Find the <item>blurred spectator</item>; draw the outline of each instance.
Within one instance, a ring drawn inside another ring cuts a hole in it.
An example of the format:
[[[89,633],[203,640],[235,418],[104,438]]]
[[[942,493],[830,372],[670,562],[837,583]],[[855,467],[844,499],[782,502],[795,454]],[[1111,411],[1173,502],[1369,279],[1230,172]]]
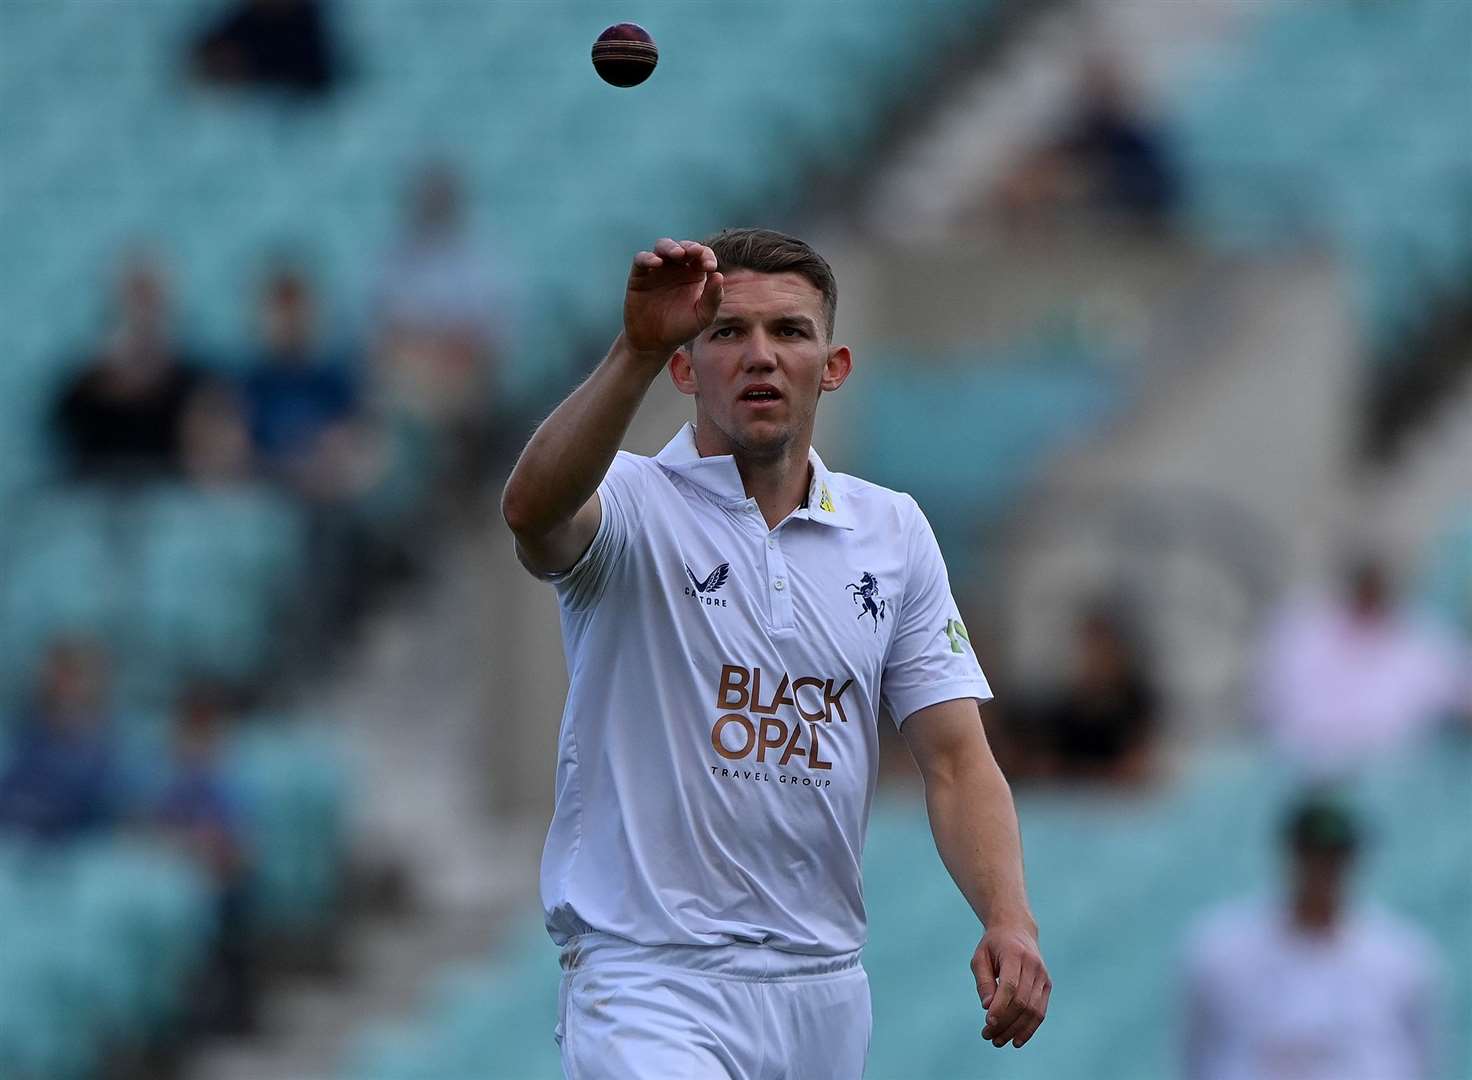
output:
[[[375,307],[383,336],[435,339],[442,348],[487,361],[497,352],[500,331],[499,288],[493,264],[481,251],[467,228],[463,187],[458,173],[447,163],[430,163],[411,179],[407,192],[403,233],[386,258],[377,283]]]
[[[1040,736],[1045,740],[1046,772],[1063,777],[1133,783],[1148,779],[1157,724],[1157,693],[1138,645],[1126,631],[1122,616],[1102,604],[1086,612],[1078,623],[1072,670],[1059,695],[1044,707],[1038,720]]]
[[[240,802],[219,762],[220,739],[226,719],[222,695],[209,686],[189,686],[176,703],[171,774],[154,808],[153,821],[224,885],[239,881],[245,864]]]
[[[306,556],[312,590],[306,609],[295,622],[298,630],[309,635],[318,649],[364,610],[373,543],[360,506],[380,482],[387,467],[384,433],[361,413],[357,382],[360,365],[354,357],[333,352],[321,345],[317,301],[309,280],[297,269],[281,266],[268,275],[260,295],[258,348],[240,389],[257,471],[301,499],[306,513]],[[217,440],[228,419],[224,402],[215,420]]]
[[[1009,694],[987,708],[985,718],[989,738],[1000,767],[1012,782],[1037,780],[1094,781],[1132,786],[1149,780],[1154,769],[1158,726],[1158,691],[1147,659],[1120,606],[1112,603],[1096,603],[1083,611],[1076,622],[1071,653],[1060,664],[1063,682],[1055,687]]]
[[[217,905],[216,938],[212,962],[194,1001],[197,1018],[211,1030],[244,1033],[254,1028],[256,1017],[256,988],[247,905],[249,861],[241,800],[221,762],[221,741],[227,719],[222,695],[213,687],[198,685],[186,689],[176,705],[171,771],[153,809],[152,821],[166,839],[200,864],[215,882]]]
[[[374,293],[378,321],[376,350],[391,396],[451,435],[452,470],[457,467],[474,473],[484,458],[487,423],[504,331],[497,276],[467,228],[461,179],[448,164],[431,164],[411,181],[407,200],[404,233],[385,259]]]
[[[195,40],[192,49],[193,75],[205,82],[230,87],[247,86],[274,87],[306,95],[324,95],[342,78],[325,0],[242,0]]]
[[[1351,568],[1339,597],[1293,605],[1281,616],[1266,638],[1259,681],[1263,722],[1276,746],[1315,772],[1331,772],[1360,765],[1427,732],[1438,722],[1458,715],[1472,715],[1472,655],[1467,646],[1432,624],[1420,622],[1400,606],[1385,566],[1371,560]]]
[[[1186,951],[1185,1080],[1432,1080],[1438,1063],[1439,973],[1435,950],[1420,932],[1385,912],[1351,903],[1349,878],[1360,842],[1359,824],[1346,808],[1324,794],[1304,798],[1286,821],[1287,895],[1279,899],[1235,901],[1208,915],[1193,929]]]
[[[0,778],[0,827],[20,830],[46,842],[64,841],[115,823],[122,809],[125,796],[120,767],[112,740],[106,660],[98,646],[79,641],[63,641],[52,646],[44,661],[36,695],[23,717],[19,739],[8,768]]]
[[[181,437],[185,474],[191,483],[201,489],[229,489],[248,484],[254,476],[250,437],[241,405],[236,395],[226,386],[214,384],[205,387],[193,396],[183,416]]]
[[[1180,202],[1180,182],[1165,131],[1147,118],[1131,97],[1125,76],[1116,62],[1097,56],[1083,68],[1072,116],[1065,129],[1053,139],[1028,151],[1002,183],[999,194],[1003,209],[1016,215],[1063,209],[1086,209],[1128,216],[1152,223],[1165,220]]]
[[[353,370],[357,366],[345,358],[329,356],[319,343],[316,300],[308,280],[296,270],[279,269],[268,278],[261,298],[259,354],[243,385],[252,446],[262,470],[310,498],[331,501],[341,497],[350,485],[351,468],[338,449],[344,441],[342,429],[355,419],[358,405]]]
[[[192,394],[202,383],[202,372],[191,356],[174,341],[171,331],[167,286],[159,266],[145,259],[135,258],[126,263],[118,284],[117,325],[61,396],[53,416],[74,472],[83,479],[148,479],[177,475],[182,463],[180,422]]]

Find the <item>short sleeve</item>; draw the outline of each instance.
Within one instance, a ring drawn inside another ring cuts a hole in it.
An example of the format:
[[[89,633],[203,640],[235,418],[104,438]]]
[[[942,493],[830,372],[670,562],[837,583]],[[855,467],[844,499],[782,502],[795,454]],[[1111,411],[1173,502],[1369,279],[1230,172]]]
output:
[[[560,572],[535,574],[540,578],[552,584],[562,606],[571,611],[585,610],[596,604],[606,588],[609,578],[628,547],[633,522],[637,521],[644,501],[645,474],[640,457],[621,451],[616,456],[598,490],[601,506],[601,521],[592,542],[571,568]]]
[[[1418,931],[1406,928],[1390,937],[1387,965],[1397,962],[1404,966],[1404,984],[1396,1007],[1404,1035],[1408,1055],[1419,1067],[1416,1075],[1428,1077],[1441,1075],[1446,1058],[1448,1022],[1446,991],[1448,974],[1434,945]]]
[[[993,697],[952,596],[945,564],[931,527],[914,501],[909,499],[910,515],[906,580],[896,632],[890,644],[881,680],[881,700],[899,727],[917,710],[943,701],[970,697],[985,702]]]
[[[1213,1043],[1217,1027],[1212,1006],[1213,990],[1207,944],[1199,924],[1188,933],[1180,965],[1178,1005],[1182,1012],[1180,1025],[1183,1080],[1205,1080],[1214,1052]]]

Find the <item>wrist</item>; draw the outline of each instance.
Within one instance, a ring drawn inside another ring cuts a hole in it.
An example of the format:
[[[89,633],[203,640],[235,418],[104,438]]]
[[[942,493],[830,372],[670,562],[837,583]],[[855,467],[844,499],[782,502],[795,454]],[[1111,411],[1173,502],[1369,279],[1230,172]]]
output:
[[[620,332],[610,351],[610,358],[652,378],[656,374],[666,365],[676,350],[659,348],[651,349],[640,349],[630,342],[625,333]]]
[[[983,920],[983,924],[987,932],[998,931],[1016,931],[1024,933],[1036,940],[1038,936],[1038,926],[1030,911],[1024,908],[1019,910],[1011,910],[990,914],[990,917]]]

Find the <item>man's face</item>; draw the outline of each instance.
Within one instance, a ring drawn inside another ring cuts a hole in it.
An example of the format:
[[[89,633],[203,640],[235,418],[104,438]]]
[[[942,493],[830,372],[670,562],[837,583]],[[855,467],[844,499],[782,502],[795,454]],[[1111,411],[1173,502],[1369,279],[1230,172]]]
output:
[[[43,713],[52,725],[59,730],[81,729],[90,726],[94,718],[93,714],[102,706],[106,690],[106,673],[102,658],[95,650],[83,645],[66,644],[53,648],[43,671],[40,690],[40,702]]]
[[[672,360],[671,371],[679,390],[697,397],[697,430],[723,453],[737,453],[757,459],[778,457],[795,442],[810,442],[819,393],[840,387],[852,366],[848,348],[829,345],[820,290],[796,273],[767,274],[738,270],[726,275],[722,302],[714,322]]]
[[[168,290],[161,268],[141,256],[124,267],[117,286],[117,298],[119,317],[118,336],[113,358],[119,362],[155,359],[164,349],[167,337],[168,307]]]
[[[309,347],[314,333],[314,311],[312,297],[305,286],[294,280],[274,284],[267,292],[262,305],[262,333],[268,347],[285,360]]]
[[[417,229],[423,232],[432,233],[451,231],[460,219],[461,203],[460,188],[455,174],[443,166],[431,168],[420,177],[412,194],[410,216]]]
[[[1349,584],[1350,603],[1356,614],[1365,619],[1375,619],[1385,614],[1391,606],[1392,589],[1389,577],[1384,568],[1376,564],[1366,564],[1356,569],[1352,575]]]
[[[1337,908],[1342,905],[1353,864],[1352,851],[1338,849],[1304,846],[1294,848],[1291,853],[1290,879],[1295,893],[1301,898],[1315,904]]]

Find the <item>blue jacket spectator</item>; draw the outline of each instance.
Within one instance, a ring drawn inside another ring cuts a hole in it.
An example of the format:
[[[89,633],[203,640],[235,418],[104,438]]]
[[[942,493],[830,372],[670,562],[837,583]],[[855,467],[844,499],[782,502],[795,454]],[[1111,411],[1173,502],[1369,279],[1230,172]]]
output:
[[[222,741],[228,721],[222,695],[213,687],[201,684],[188,688],[176,703],[172,758],[169,773],[152,806],[151,822],[165,837],[209,873],[215,882],[216,930],[211,961],[197,988],[195,999],[196,1020],[208,1030],[239,1035],[253,1032],[257,1019],[259,989],[253,953],[250,914],[250,857],[243,800],[222,760]]]
[[[1123,70],[1109,58],[1100,55],[1083,68],[1071,114],[1052,138],[1025,151],[1002,180],[997,193],[1001,210],[1009,216],[1042,217],[1059,213],[1090,212],[1139,221],[1144,224],[1166,224],[1182,199],[1182,177],[1167,130],[1144,114],[1132,100]]]
[[[47,657],[37,701],[27,715],[19,743],[4,774],[0,776],[0,828],[14,829],[46,842],[64,841],[114,823],[122,810],[124,790],[118,759],[110,738],[108,710],[105,701],[105,666],[99,651],[83,643],[67,642],[54,646]]]
[[[245,861],[244,812],[239,794],[220,760],[220,742],[225,721],[221,697],[207,686],[192,687],[182,695],[176,709],[172,763],[168,776],[153,805],[152,822],[181,842],[182,846],[223,884],[229,884],[241,874]]]
[[[324,438],[356,416],[358,397],[353,373],[345,362],[327,355],[318,344],[315,303],[309,283],[294,269],[275,272],[266,283],[261,310],[262,343],[256,364],[245,377],[242,389],[254,452],[265,471],[300,487],[308,476],[319,464]]]

